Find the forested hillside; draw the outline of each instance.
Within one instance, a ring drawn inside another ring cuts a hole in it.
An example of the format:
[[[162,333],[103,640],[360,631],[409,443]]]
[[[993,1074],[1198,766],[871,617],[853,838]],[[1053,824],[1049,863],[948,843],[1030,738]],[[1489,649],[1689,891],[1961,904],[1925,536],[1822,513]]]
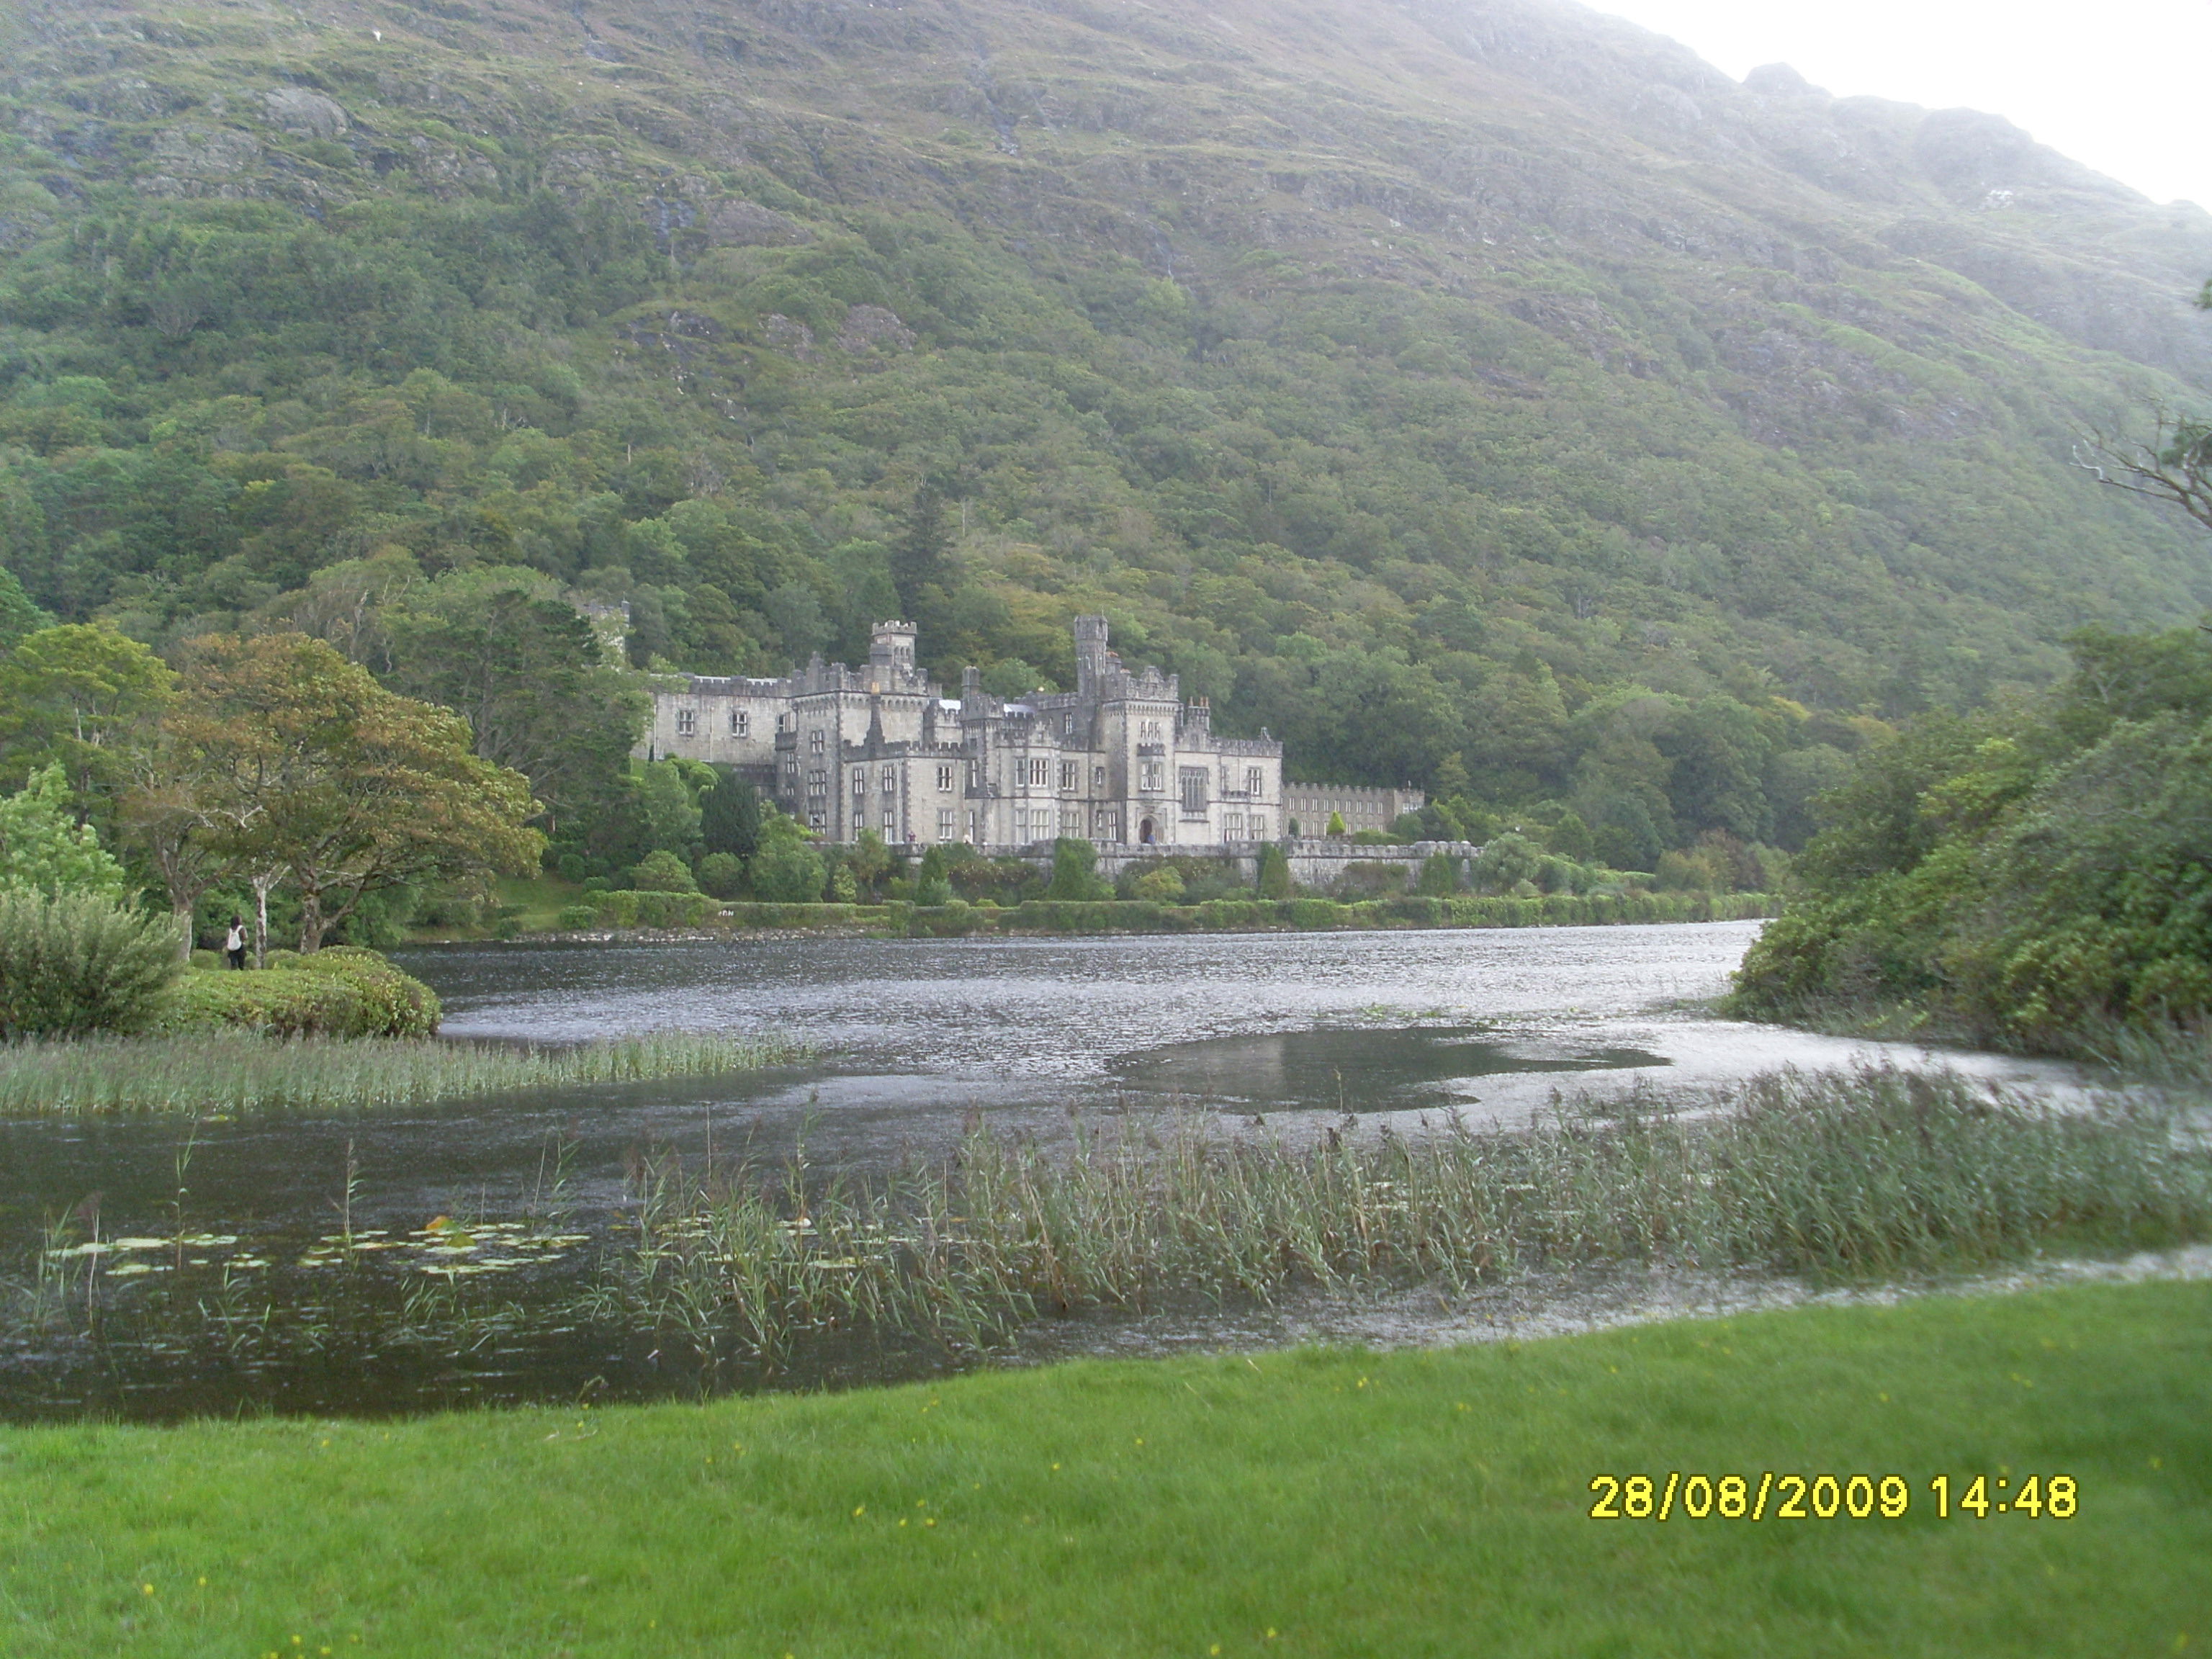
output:
[[[2076,437],[2212,384],[2212,331],[2187,301],[2212,268],[2212,216],[2158,206],[2037,146],[1996,117],[1832,99],[1784,70],[1738,85],[1656,37],[1541,0],[1226,0],[1203,18],[1120,0],[306,0],[128,6],[88,0],[0,10],[0,564],[63,620],[107,619],[165,651],[198,634],[276,623],[328,638],[400,690],[454,703],[490,757],[522,767],[543,799],[591,794],[543,743],[498,753],[484,713],[509,694],[462,670],[487,640],[555,666],[563,696],[627,715],[562,599],[629,605],[638,665],[772,672],[806,653],[853,654],[872,618],[903,611],[942,671],[975,661],[1011,690],[1072,675],[1066,618],[1113,618],[1118,643],[1180,671],[1226,729],[1273,730],[1296,775],[1431,787],[1532,810],[1539,822],[1569,807],[1631,868],[1705,834],[1796,845],[1808,799],[1885,721],[2051,679],[2086,623],[2121,629],[2191,619],[2212,601],[2212,570],[2188,533],[2069,463]]]

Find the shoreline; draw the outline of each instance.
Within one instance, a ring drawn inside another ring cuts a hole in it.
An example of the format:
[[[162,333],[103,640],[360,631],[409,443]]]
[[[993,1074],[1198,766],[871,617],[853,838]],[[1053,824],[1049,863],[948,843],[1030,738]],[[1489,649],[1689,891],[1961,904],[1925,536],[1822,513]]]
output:
[[[1775,895],[1702,893],[1435,898],[1409,896],[1351,902],[1319,899],[1212,900],[1190,905],[1133,901],[1029,900],[1014,906],[953,904],[923,908],[902,900],[877,904],[781,904],[732,901],[715,912],[658,927],[608,918],[592,927],[527,931],[409,933],[397,948],[514,944],[684,943],[823,938],[1065,938],[1516,929],[1534,927],[1654,926],[1772,919],[1781,908]],[[692,895],[608,896],[694,899]],[[693,908],[702,909],[714,901],[696,900]]]

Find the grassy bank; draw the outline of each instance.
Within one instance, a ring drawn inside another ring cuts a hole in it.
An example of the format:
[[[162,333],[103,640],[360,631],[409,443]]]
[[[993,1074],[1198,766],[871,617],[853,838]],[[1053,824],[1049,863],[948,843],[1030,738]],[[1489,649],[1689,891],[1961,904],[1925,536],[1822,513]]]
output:
[[[1353,902],[1320,898],[1212,900],[1194,905],[1135,900],[1087,902],[1027,900],[1018,905],[796,904],[711,901],[697,896],[620,893],[600,894],[591,901],[597,927],[674,928],[688,931],[823,930],[939,938],[1346,931],[1678,923],[1765,917],[1777,913],[1778,901],[1762,894],[1662,893],[1434,897],[1408,895]]]
[[[730,1073],[791,1062],[804,1052],[782,1042],[670,1033],[565,1048],[535,1048],[420,1040],[285,1038],[222,1030],[177,1036],[22,1043],[0,1048],[0,1116],[149,1114],[203,1116],[293,1109],[356,1109],[426,1106],[514,1090]]]
[[[0,1632],[21,1659],[284,1654],[692,1656],[1388,1654],[2185,1654],[2212,1637],[2212,1285],[2161,1284],[1691,1322],[1518,1346],[1387,1355],[1313,1352],[982,1374],[932,1387],[599,1412],[539,1411],[379,1425],[263,1423],[11,1431],[0,1439]],[[1899,1519],[1736,1519],[1590,1520],[1594,1474],[1900,1474],[1911,1501]],[[1947,1474],[1955,1501],[1975,1475],[2074,1479],[2077,1513],[1937,1516],[1929,1480]]]

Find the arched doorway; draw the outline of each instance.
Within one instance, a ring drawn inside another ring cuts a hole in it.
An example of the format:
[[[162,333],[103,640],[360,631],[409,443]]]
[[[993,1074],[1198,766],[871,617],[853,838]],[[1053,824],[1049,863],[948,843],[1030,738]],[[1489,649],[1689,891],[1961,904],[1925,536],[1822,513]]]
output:
[[[1141,821],[1139,830],[1139,841],[1141,844],[1152,844],[1155,839],[1155,830],[1154,822],[1148,817]]]

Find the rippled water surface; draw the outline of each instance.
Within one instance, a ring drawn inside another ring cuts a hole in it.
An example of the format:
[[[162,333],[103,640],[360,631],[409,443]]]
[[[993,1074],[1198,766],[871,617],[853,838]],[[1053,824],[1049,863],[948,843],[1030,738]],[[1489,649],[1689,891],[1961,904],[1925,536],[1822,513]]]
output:
[[[813,1171],[882,1172],[902,1157],[942,1153],[976,1115],[1013,1132],[1062,1134],[1073,1115],[1176,1102],[1295,1125],[1351,1113],[1516,1121],[1564,1089],[1692,1091],[1783,1065],[1950,1063],[2032,1086],[2070,1087],[2063,1068],[1839,1041],[1716,1020],[1707,1011],[1759,924],[1037,941],[794,940],[672,945],[501,946],[417,951],[402,959],[445,998],[447,1036],[565,1042],[657,1029],[790,1034],[818,1046],[812,1066],[736,1079],[560,1090],[410,1113],[185,1125],[172,1120],[0,1122],[0,1269],[23,1283],[59,1218],[109,1237],[170,1241],[109,1256],[99,1285],[115,1328],[0,1333],[0,1416],[58,1415],[94,1408],[144,1417],[246,1407],[359,1411],[592,1393],[639,1397],[697,1385],[662,1370],[650,1344],[592,1335],[528,1315],[582,1286],[624,1201],[625,1176],[655,1152],[780,1163],[803,1140]],[[432,1292],[483,1311],[473,1352],[392,1340]],[[196,1336],[152,1337],[130,1317],[135,1297],[199,1307]],[[883,1358],[823,1355],[800,1382],[882,1375]],[[459,1255],[433,1224],[457,1218],[514,1247]],[[321,1240],[344,1226],[381,1241],[338,1267]],[[251,1315],[268,1304],[312,1311],[278,1331]],[[451,1270],[495,1263],[464,1284]]]

